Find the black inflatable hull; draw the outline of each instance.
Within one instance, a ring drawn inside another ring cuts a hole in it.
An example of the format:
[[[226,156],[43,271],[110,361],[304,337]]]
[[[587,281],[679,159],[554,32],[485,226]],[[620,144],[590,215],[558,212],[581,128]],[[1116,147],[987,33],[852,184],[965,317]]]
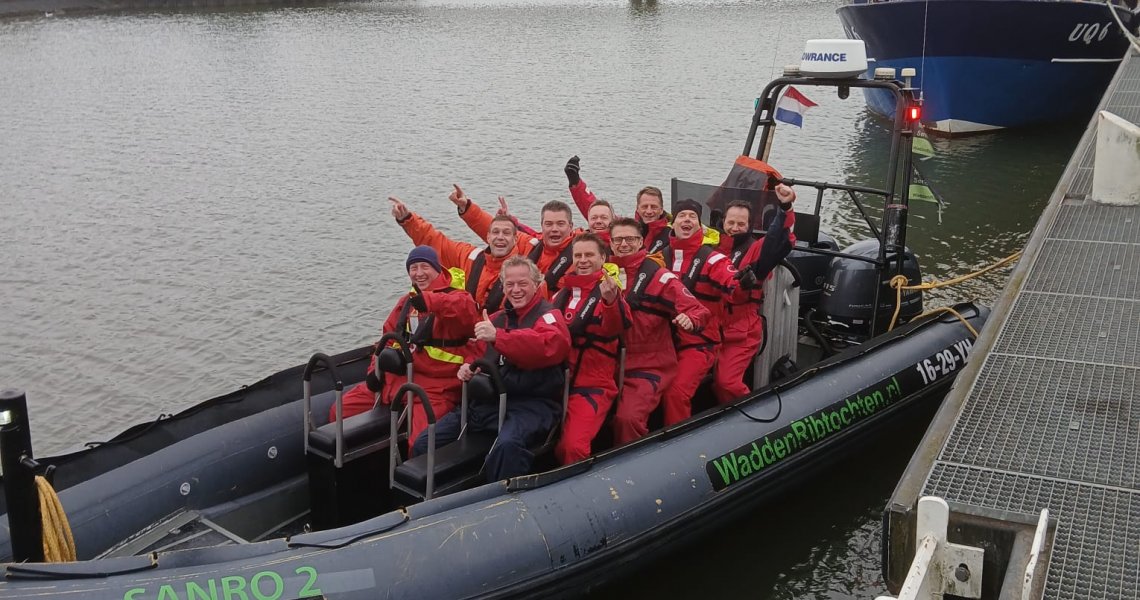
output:
[[[637,566],[673,545],[730,522],[766,496],[779,494],[789,481],[811,475],[865,436],[888,432],[890,423],[945,393],[970,352],[972,336],[956,318],[948,317],[907,326],[836,356],[775,387],[762,390],[734,405],[713,410],[639,441],[558,470],[484,486],[408,507],[350,527],[257,543],[61,565],[8,566],[8,580],[0,584],[0,598],[100,598],[128,600],[211,598],[389,598],[544,597],[576,593]],[[156,471],[177,470],[181,446],[215,447],[224,436],[253,437],[249,426],[237,424],[228,435],[210,430],[194,437],[216,436],[204,444],[189,438],[128,466],[73,487],[61,494],[70,516],[95,511],[90,502],[120,503],[123,508],[102,518],[84,518],[75,536],[124,537],[139,529],[124,521],[150,518],[133,513],[168,514],[189,504],[174,485],[190,475],[182,472],[151,482]],[[289,440],[272,438],[239,442],[213,456],[254,457],[276,443],[280,459]],[[966,304],[958,309],[979,329],[989,311]],[[300,419],[285,406],[247,420]],[[224,460],[212,461],[214,471],[222,465],[232,483],[248,477]],[[150,498],[116,492],[134,485],[155,489]],[[302,445],[299,420],[294,423],[295,446]],[[288,460],[304,466],[292,448]],[[197,455],[185,453],[183,461],[200,460]],[[160,505],[143,511],[144,502]]]

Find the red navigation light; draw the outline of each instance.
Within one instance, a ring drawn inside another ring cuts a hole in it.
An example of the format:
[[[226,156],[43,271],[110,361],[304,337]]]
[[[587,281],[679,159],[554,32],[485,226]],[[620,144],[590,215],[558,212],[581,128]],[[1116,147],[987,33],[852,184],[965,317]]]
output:
[[[914,105],[909,108],[908,117],[910,121],[915,122],[919,121],[921,116],[921,110],[919,106]]]

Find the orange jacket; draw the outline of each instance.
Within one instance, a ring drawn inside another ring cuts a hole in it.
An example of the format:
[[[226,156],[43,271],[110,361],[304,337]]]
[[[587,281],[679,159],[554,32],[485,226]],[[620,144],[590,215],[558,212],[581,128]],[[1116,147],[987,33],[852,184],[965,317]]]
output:
[[[519,252],[517,248],[505,257],[497,258],[491,255],[485,248],[481,249],[471,244],[452,240],[414,212],[406,219],[399,223],[414,244],[431,246],[438,253],[441,264],[445,269],[455,267],[463,270],[467,275],[469,284],[467,289],[471,290],[472,268],[476,260],[481,254],[485,255],[483,270],[479,273],[474,293],[475,302],[484,307],[491,288],[498,280],[502,264],[507,258]],[[481,237],[485,238],[489,229],[489,219],[488,224]]]
[[[541,253],[534,262],[542,273],[547,273],[558,258],[572,243],[575,237],[583,233],[583,229],[577,228],[561,243],[553,248],[542,243],[541,236],[533,236],[520,230],[516,235],[516,241],[515,252],[524,256],[528,256],[534,259],[534,253],[541,244]],[[493,216],[471,201],[461,217],[464,221],[475,234],[485,239],[489,232]],[[556,282],[553,289],[548,290],[547,297],[552,296],[561,286]]]

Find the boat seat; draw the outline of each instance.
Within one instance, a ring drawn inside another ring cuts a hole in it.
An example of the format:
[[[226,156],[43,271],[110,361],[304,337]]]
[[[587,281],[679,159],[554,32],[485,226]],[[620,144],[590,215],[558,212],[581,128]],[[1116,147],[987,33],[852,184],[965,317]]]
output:
[[[435,477],[434,485],[437,490],[445,489],[462,480],[477,476],[481,470],[482,465],[494,442],[496,436],[489,432],[472,433],[468,432],[454,442],[435,450]],[[428,481],[427,452],[401,463],[394,471],[393,481],[414,490],[426,490]]]
[[[379,406],[369,411],[343,419],[345,455],[351,455],[372,445],[390,438],[391,411],[385,406]],[[336,450],[336,423],[332,422],[311,431],[308,436],[310,452],[318,452],[328,457],[335,456]]]

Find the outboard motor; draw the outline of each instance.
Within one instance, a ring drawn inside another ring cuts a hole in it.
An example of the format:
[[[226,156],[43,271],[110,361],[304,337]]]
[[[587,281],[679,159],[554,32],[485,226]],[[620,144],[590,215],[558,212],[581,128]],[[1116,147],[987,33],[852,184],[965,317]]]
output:
[[[800,307],[801,315],[807,310],[816,307],[822,294],[824,285],[826,281],[832,257],[826,255],[811,253],[801,248],[808,247],[808,243],[798,239],[796,245],[787,257],[788,262],[794,266],[800,275]],[[834,238],[823,232],[818,232],[818,241],[810,244],[810,248],[820,249],[838,252],[840,247]]]
[[[880,286],[877,320],[881,328],[885,328],[895,310],[896,292],[888,283],[897,269],[897,256],[888,255],[889,268],[881,274],[872,263],[850,258],[832,258],[814,320],[823,334],[838,348],[855,343],[860,343],[872,337],[871,325],[876,285]],[[899,320],[900,324],[922,313],[922,292],[917,290],[903,292]],[[904,249],[902,271],[911,285],[921,283],[921,275],[917,257],[908,249]],[[858,242],[843,250],[844,253],[876,259],[879,251],[879,240],[872,239]]]

